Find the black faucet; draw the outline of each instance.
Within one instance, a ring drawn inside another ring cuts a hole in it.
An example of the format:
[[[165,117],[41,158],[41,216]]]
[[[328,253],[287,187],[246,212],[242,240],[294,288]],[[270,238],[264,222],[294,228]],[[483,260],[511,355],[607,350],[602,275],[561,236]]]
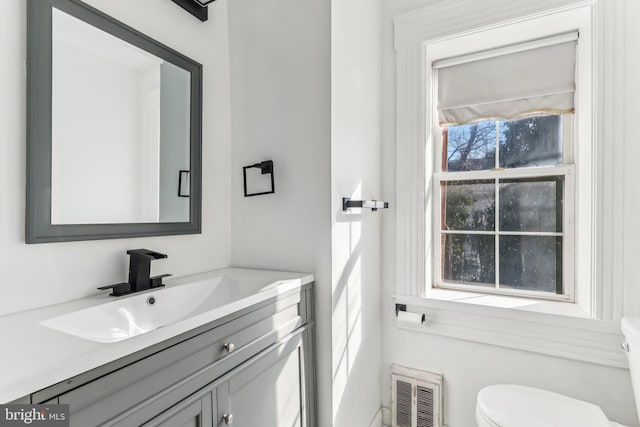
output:
[[[127,253],[130,257],[129,273],[128,282],[99,287],[100,290],[112,289],[111,296],[120,296],[163,286],[162,279],[172,274],[166,274],[150,277],[150,266],[152,260],[167,258],[168,255],[146,249],[136,249],[134,250],[128,250]]]

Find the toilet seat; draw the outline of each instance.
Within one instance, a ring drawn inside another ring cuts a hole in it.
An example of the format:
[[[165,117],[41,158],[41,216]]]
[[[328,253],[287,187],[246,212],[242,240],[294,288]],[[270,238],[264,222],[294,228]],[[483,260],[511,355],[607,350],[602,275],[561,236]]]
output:
[[[598,406],[566,396],[537,388],[515,385],[493,385],[483,388],[478,394],[476,412],[477,420],[483,422],[485,426],[496,427],[608,427],[613,425]]]

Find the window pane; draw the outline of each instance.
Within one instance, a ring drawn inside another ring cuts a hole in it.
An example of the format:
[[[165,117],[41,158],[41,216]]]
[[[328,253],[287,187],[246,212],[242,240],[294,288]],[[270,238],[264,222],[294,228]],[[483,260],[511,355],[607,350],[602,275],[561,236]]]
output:
[[[456,181],[442,182],[441,187],[443,197],[442,206],[443,206],[442,225],[442,230],[462,230],[491,231],[495,229],[495,181],[473,181]]]
[[[562,164],[562,121],[560,115],[544,115],[524,118],[517,120],[503,121],[499,122],[500,134],[499,166],[507,168],[553,166]]]
[[[500,288],[529,290],[562,294],[562,237],[532,236],[500,236],[499,240],[500,272]]]
[[[496,139],[496,121],[484,121],[482,122],[466,125],[448,127],[447,131],[446,146],[447,160],[445,166],[447,171],[464,171],[493,169],[495,165]]]
[[[457,234],[444,234],[443,256],[443,267],[442,276],[444,280],[448,282],[471,283],[475,285],[495,287],[495,237],[491,235]]]
[[[500,207],[499,209],[500,231],[556,232],[562,232],[563,188],[563,177],[545,177],[539,178],[500,180],[499,184]]]

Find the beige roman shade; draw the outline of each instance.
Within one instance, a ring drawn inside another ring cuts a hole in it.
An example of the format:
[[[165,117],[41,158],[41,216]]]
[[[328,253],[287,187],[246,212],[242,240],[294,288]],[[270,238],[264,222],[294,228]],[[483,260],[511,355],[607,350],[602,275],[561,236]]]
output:
[[[435,62],[433,66],[437,72],[439,122],[441,126],[456,125],[488,119],[512,119],[536,113],[549,113],[560,114],[574,112],[577,33],[570,33],[528,43]]]

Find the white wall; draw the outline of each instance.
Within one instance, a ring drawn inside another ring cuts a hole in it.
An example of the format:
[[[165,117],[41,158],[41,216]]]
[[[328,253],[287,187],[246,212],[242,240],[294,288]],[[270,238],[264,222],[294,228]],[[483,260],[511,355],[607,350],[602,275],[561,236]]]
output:
[[[395,291],[395,218],[392,210],[383,220],[383,405],[389,409],[391,399],[390,364],[394,363],[444,373],[445,423],[451,427],[468,427],[476,425],[474,418],[475,395],[481,387],[494,383],[515,383],[536,386],[577,397],[600,405],[611,419],[629,425],[638,426],[628,370],[619,369],[455,339],[397,329],[394,322],[390,295]],[[617,2],[617,17],[623,17],[626,25],[610,16],[600,22],[605,24],[599,30],[616,35],[615,52],[599,50],[600,55],[610,55],[624,65],[620,68],[606,67],[599,71],[603,95],[615,91],[617,96],[610,105],[598,105],[617,118],[616,125],[604,131],[604,135],[617,134],[620,138],[605,138],[605,155],[620,159],[615,170],[604,171],[616,184],[605,193],[606,208],[615,213],[617,221],[604,227],[611,227],[611,233],[605,233],[606,246],[602,252],[616,268],[611,269],[613,275],[604,277],[607,286],[613,286],[624,301],[625,314],[637,314],[640,301],[637,279],[635,247],[640,235],[637,218],[638,202],[637,191],[633,186],[640,176],[632,163],[639,153],[637,145],[640,130],[632,124],[640,109],[637,99],[640,94],[640,84],[637,79],[640,66],[640,53],[634,48],[640,40],[634,25],[640,17],[640,4],[633,0]],[[393,46],[393,17],[398,14],[438,3],[452,4],[444,0],[383,0],[382,25],[382,62],[383,150],[383,194],[393,203],[395,192],[395,60]],[[622,314],[614,308],[605,308],[604,316],[614,318]],[[387,409],[385,422],[391,421]]]
[[[229,4],[229,30],[232,106],[232,236],[232,264],[239,266],[312,272],[316,278],[315,296],[316,341],[319,417],[321,426],[331,426],[331,266],[330,85],[330,3],[323,0],[231,0]],[[274,160],[275,194],[243,198],[242,166],[269,159]]]
[[[631,426],[637,426],[631,388],[627,370],[613,368],[500,347],[433,335],[395,329],[391,316],[384,316],[385,329],[384,334],[385,353],[382,358],[387,365],[391,363],[442,373],[444,377],[444,422],[449,427],[476,427],[474,412],[477,392],[485,386],[493,384],[521,384],[550,390],[600,405],[609,419]],[[390,408],[390,380],[385,380],[386,394],[383,401],[385,407]],[[384,375],[390,377],[390,369],[383,369]]]
[[[381,367],[381,322],[380,317],[381,299],[381,220],[388,212],[355,209],[348,213],[342,213],[341,198],[347,196],[353,199],[381,199],[381,147],[380,60],[381,2],[377,0],[333,0],[332,4],[331,29],[331,106],[332,128],[331,140],[332,208],[332,328],[333,427],[345,427],[374,425],[374,419],[380,407],[381,382],[378,373]]]
[[[120,222],[144,222],[154,220],[144,216],[145,211],[136,196],[144,172],[148,172],[141,167],[138,145],[141,137],[139,110],[142,81],[136,69],[122,66],[106,57],[68,43],[54,43],[52,71],[55,81],[52,90],[52,190],[51,211],[53,224],[82,224]],[[100,195],[91,203],[85,203],[90,194]]]
[[[233,139],[232,236],[232,261],[234,265],[308,271],[316,275],[317,364],[319,420],[321,426],[366,426],[374,420],[380,408],[380,370],[381,340],[379,314],[380,302],[380,217],[384,212],[347,215],[341,212],[342,196],[380,198],[380,3],[362,0],[333,2],[330,15],[326,2],[315,0],[282,0],[266,3],[261,0],[234,0],[229,7]],[[275,194],[246,198],[242,194],[242,166],[273,158],[275,167]]]
[[[150,103],[160,86],[160,59],[64,12],[54,8],[52,15],[52,81],[52,170],[51,215],[53,224],[86,224],[120,222],[153,222],[158,220],[157,181],[157,157],[149,162],[149,151],[157,153],[159,142],[156,134],[150,132],[150,119],[160,108],[158,99]],[[146,191],[155,180],[155,191]],[[87,201],[90,194],[101,195],[92,198]]]
[[[196,235],[28,245],[24,243],[26,135],[26,2],[22,0],[3,0],[0,5],[0,172],[0,268],[4,277],[0,286],[0,315],[83,297],[96,292],[96,287],[125,280],[128,263],[126,249],[145,247],[169,254],[169,259],[155,262],[152,273],[170,273],[181,275],[230,265],[230,208],[229,204],[230,144],[229,80],[226,0],[218,0],[209,7],[209,21],[203,24],[170,1],[142,0],[88,0],[89,4],[202,63],[204,67],[203,183],[203,234]]]

